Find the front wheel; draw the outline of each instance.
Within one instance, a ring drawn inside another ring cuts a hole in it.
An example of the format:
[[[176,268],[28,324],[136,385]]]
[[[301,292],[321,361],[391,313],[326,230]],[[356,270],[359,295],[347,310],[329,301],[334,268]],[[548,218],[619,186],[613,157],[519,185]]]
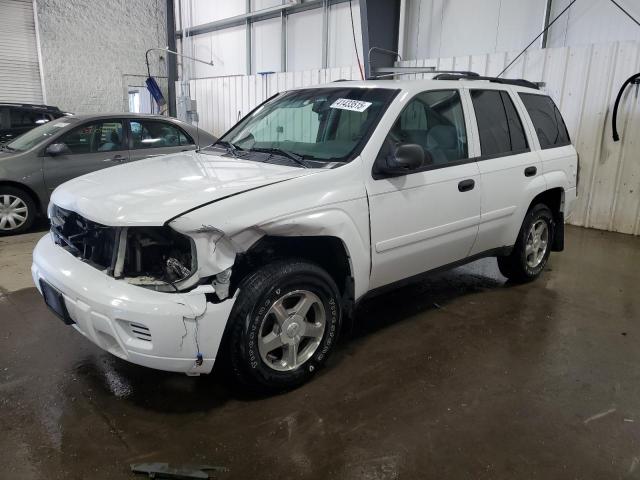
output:
[[[538,204],[529,210],[524,220],[515,245],[510,255],[498,257],[498,266],[501,273],[510,280],[518,282],[525,282],[530,281],[538,277],[544,268],[549,258],[555,227],[552,213],[546,205]]]
[[[265,390],[285,390],[304,383],[323,365],[335,345],[341,322],[341,311],[338,288],[329,274],[317,265],[301,260],[292,259],[272,263],[261,268],[246,278],[239,287],[239,296],[229,319],[230,329],[226,347],[234,376],[244,385]]]
[[[36,213],[36,207],[34,202],[30,195],[23,190],[12,186],[0,186],[0,236],[11,235],[23,233],[31,227],[35,219]]]

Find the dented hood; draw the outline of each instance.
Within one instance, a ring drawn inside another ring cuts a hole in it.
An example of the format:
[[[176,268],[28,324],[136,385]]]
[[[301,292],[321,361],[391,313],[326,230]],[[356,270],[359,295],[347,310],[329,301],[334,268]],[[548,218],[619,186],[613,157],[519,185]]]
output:
[[[110,226],[145,225],[160,225],[184,212],[229,196],[313,173],[315,169],[305,169],[293,166],[282,166],[232,158],[209,153],[183,152],[178,154],[160,156],[94,172],[67,182],[56,189],[51,198],[52,203],[75,212],[93,221]]]

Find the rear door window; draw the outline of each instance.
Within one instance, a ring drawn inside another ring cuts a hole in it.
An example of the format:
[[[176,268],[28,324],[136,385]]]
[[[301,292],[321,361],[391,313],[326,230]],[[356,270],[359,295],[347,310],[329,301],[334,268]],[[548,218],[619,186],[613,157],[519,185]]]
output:
[[[558,109],[551,98],[545,95],[518,93],[525,106],[531,118],[542,149],[553,148],[570,144],[570,138],[566,126]]]
[[[180,128],[163,121],[135,120],[131,120],[130,124],[132,139],[132,149],[162,148],[190,145],[194,143],[190,136]]]
[[[520,153],[529,150],[524,128],[509,94],[505,91],[493,90],[475,90],[470,91],[479,132],[482,156],[496,156]]]

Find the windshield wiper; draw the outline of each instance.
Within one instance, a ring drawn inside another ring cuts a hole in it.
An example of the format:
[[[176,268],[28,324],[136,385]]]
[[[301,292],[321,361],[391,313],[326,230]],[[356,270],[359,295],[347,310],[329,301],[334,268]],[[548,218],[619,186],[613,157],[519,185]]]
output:
[[[16,149],[9,146],[5,144],[0,144],[0,148],[3,150],[10,151],[16,151]]]
[[[298,155],[279,148],[253,148],[249,150],[249,151],[273,154],[283,156],[292,160],[304,168],[310,168],[303,162],[304,158],[302,155]]]
[[[238,153],[239,148],[231,142],[218,140],[211,146],[219,145],[225,148],[234,158],[238,158]]]

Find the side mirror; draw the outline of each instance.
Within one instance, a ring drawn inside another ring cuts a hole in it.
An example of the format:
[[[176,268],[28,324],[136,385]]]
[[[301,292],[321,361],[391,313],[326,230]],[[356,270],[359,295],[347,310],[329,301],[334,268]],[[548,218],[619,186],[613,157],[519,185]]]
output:
[[[69,153],[69,149],[66,144],[62,143],[54,143],[52,144],[51,144],[46,148],[45,153],[51,156],[55,156],[67,153]]]
[[[426,164],[431,163],[429,154],[419,144],[400,144],[391,154],[384,158],[379,167],[379,171],[384,174],[392,176],[396,176],[408,174],[421,168]]]

